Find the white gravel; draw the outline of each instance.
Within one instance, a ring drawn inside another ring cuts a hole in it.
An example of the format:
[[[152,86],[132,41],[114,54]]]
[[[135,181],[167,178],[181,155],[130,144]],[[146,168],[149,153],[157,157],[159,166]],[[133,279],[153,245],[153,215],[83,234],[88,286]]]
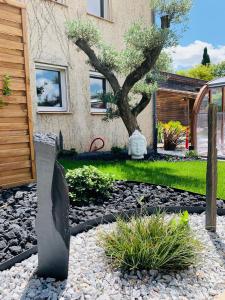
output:
[[[33,256],[27,260],[6,271],[0,272],[0,300],[11,300],[33,300],[38,299],[59,300],[74,300],[79,299],[86,300],[120,300],[171,299],[175,300],[196,299],[212,299],[219,294],[225,289],[225,217],[218,217],[218,227],[217,234],[210,234],[204,230],[204,225],[205,219],[204,215],[191,215],[190,220],[191,225],[205,246],[201,261],[197,267],[177,273],[163,274],[156,271],[145,271],[123,275],[117,270],[111,270],[103,250],[97,244],[97,233],[101,230],[110,230],[115,224],[103,225],[72,238],[71,243],[69,277],[67,281],[63,282],[56,282],[52,279],[38,279],[32,275],[37,266],[37,255]]]

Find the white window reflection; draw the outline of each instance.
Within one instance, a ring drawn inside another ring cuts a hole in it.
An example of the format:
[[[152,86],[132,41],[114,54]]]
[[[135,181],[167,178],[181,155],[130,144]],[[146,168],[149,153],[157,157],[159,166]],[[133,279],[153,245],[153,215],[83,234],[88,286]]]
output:
[[[66,110],[66,72],[65,68],[57,67],[49,67],[46,65],[36,65],[36,88],[37,102],[38,110],[50,110],[55,111],[62,110]]]

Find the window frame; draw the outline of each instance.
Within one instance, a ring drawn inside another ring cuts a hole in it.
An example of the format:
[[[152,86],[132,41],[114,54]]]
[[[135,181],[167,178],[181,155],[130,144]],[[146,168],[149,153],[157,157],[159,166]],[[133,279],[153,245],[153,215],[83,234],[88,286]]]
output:
[[[35,83],[36,91],[36,99],[37,111],[40,112],[67,112],[68,110],[68,68],[64,66],[52,65],[44,63],[36,63],[35,66],[35,79],[36,85]],[[40,70],[53,71],[59,72],[60,76],[60,90],[62,103],[62,107],[56,107],[38,106],[37,90],[36,71],[36,70]]]
[[[106,78],[100,73],[96,71],[91,70],[89,73],[89,85],[90,99],[91,113],[106,113],[107,111],[107,104],[105,108],[92,108],[92,102],[90,89],[91,85],[90,79],[93,78],[98,79],[102,79],[104,80],[103,87],[103,92],[105,92],[105,94],[108,90],[108,83]]]
[[[89,1],[91,0],[87,0],[87,13],[92,16],[102,19],[106,20],[111,21],[110,12],[111,4],[110,6],[111,1],[110,3],[111,0],[99,0],[100,2],[100,15],[94,14],[93,12],[89,12],[88,9],[88,1]]]

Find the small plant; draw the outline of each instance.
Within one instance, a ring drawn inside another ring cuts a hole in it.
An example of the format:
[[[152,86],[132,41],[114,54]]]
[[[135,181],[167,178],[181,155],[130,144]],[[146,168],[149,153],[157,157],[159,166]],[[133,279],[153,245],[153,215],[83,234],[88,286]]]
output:
[[[65,150],[67,149],[60,150],[58,156],[61,158],[67,158],[72,159],[77,157],[78,153],[75,148],[71,148],[70,150]]]
[[[164,213],[158,213],[150,217],[133,217],[128,222],[121,219],[117,220],[116,228],[114,231],[100,234],[100,243],[103,247],[107,256],[111,258],[113,266],[125,270],[143,269],[148,270],[152,269],[157,270],[177,270],[184,269],[197,262],[198,254],[202,248],[201,244],[195,237],[189,225],[189,217],[188,212],[185,212],[168,220]]]
[[[112,187],[113,181],[112,177],[108,175],[103,173],[93,166],[83,166],[85,167],[75,169],[73,170],[69,170],[66,175],[67,183],[68,181],[70,199],[77,204],[84,204],[93,201],[93,202],[98,201],[103,201],[109,194],[109,192]]]
[[[191,151],[187,151],[185,154],[185,158],[189,158],[198,159],[199,157],[197,151],[193,150],[189,150]]]
[[[3,87],[2,92],[4,96],[10,96],[12,93],[12,91],[10,87],[11,79],[12,78],[8,75],[4,75],[3,80]]]
[[[4,98],[11,95],[12,93],[12,91],[10,87],[11,79],[12,78],[8,75],[4,75],[3,77],[3,81],[2,94],[4,96],[0,97],[0,108],[1,108],[7,105],[7,104],[4,100]]]
[[[111,152],[114,154],[118,154],[122,153],[123,149],[117,146],[113,146],[111,149]]]
[[[71,148],[70,151],[75,157],[76,155],[77,157],[78,153],[75,148]]]
[[[157,127],[157,135],[158,143],[162,143],[163,141],[164,134],[163,133],[164,129],[163,128],[163,123],[162,122],[158,122]]]
[[[186,131],[186,127],[182,125],[179,121],[171,121],[163,125],[164,144],[164,149],[167,150],[175,150],[178,145],[182,142],[182,140],[185,136]]]

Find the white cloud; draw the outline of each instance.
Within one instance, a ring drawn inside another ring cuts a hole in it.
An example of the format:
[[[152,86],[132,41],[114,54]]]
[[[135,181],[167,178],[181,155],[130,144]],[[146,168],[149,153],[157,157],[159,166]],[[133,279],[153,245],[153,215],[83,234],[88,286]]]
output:
[[[185,69],[190,68],[197,64],[200,64],[202,59],[203,51],[204,47],[208,47],[208,52],[210,56],[212,64],[213,63],[218,63],[224,60],[225,60],[225,45],[217,46],[219,47],[214,47],[212,44],[198,40],[197,40],[192,43],[186,46],[182,46],[180,45],[174,48],[171,48],[167,50],[172,56],[174,63],[175,70],[176,69]]]

